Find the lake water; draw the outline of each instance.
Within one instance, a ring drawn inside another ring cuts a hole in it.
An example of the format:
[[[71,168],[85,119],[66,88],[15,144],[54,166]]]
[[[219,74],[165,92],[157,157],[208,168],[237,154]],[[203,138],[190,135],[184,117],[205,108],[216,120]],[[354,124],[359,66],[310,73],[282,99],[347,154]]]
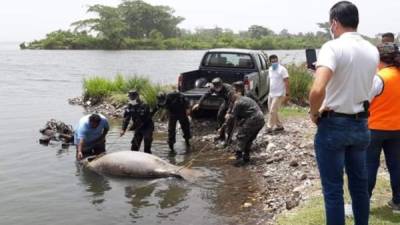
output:
[[[240,207],[247,199],[246,187],[257,184],[257,178],[245,169],[233,169],[227,160],[228,154],[220,153],[206,152],[198,156],[193,167],[207,172],[208,177],[194,183],[173,178],[153,180],[119,179],[101,176],[81,168],[75,162],[75,148],[62,149],[58,142],[45,147],[38,143],[39,129],[51,118],[57,119],[74,126],[84,113],[83,107],[69,105],[66,99],[82,95],[82,78],[94,75],[112,77],[119,73],[126,75],[145,75],[155,82],[164,83],[177,83],[177,74],[197,68],[204,51],[28,51],[19,51],[16,44],[0,43],[0,224],[9,225],[46,225],[95,224],[100,225],[121,224],[172,224],[181,225],[253,224],[268,215],[254,215]],[[177,156],[168,156],[165,133],[156,132],[153,153],[158,156],[167,160],[174,164],[183,164],[191,159],[196,153],[185,153],[182,143],[177,143]],[[107,140],[111,144],[108,151],[129,150],[131,133],[118,140],[119,121],[113,125]],[[304,51],[266,51],[278,54],[284,62],[297,61],[304,61]]]

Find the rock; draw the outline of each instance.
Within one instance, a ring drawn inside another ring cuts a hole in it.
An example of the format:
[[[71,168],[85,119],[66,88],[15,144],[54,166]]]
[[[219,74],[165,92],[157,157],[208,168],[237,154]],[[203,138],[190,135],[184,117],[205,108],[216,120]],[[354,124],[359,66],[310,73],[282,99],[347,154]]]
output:
[[[290,210],[298,206],[299,204],[299,200],[294,199],[286,201],[286,209],[289,210]]]
[[[304,180],[308,178],[307,174],[302,174],[299,178],[300,180]]]
[[[291,161],[289,165],[292,167],[297,167],[299,165],[297,159],[296,161],[295,159]]]
[[[267,172],[266,171],[263,175],[263,177],[267,178],[272,176],[273,175]]]
[[[247,202],[243,204],[243,207],[246,208],[252,207],[252,203],[249,203]]]
[[[295,148],[294,147],[292,144],[288,143],[284,148],[287,150],[291,150]]]
[[[272,143],[269,143],[267,146],[267,147],[266,151],[269,152],[277,147],[276,146],[276,145]]]

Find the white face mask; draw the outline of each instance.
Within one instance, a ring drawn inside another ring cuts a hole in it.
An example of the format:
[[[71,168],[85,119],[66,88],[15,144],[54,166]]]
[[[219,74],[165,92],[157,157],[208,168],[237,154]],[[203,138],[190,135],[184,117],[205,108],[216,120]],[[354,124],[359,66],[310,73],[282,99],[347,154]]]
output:
[[[129,104],[133,105],[133,106],[138,104],[137,100],[129,100]]]

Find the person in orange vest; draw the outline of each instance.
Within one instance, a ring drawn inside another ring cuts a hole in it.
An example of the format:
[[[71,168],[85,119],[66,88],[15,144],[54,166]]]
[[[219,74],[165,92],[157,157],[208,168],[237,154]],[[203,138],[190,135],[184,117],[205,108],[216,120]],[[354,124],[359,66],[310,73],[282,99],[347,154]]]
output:
[[[397,45],[393,43],[382,43],[377,46],[380,56],[379,73],[374,77],[373,87],[371,95],[372,99],[369,111],[370,115],[368,120],[368,124],[371,134],[371,140],[367,154],[367,160],[369,195],[372,196],[372,192],[376,183],[377,172],[379,167],[381,150],[383,149],[385,156],[386,163],[390,176],[392,192],[392,199],[388,203],[391,208],[396,211],[400,211],[400,87],[400,53]]]

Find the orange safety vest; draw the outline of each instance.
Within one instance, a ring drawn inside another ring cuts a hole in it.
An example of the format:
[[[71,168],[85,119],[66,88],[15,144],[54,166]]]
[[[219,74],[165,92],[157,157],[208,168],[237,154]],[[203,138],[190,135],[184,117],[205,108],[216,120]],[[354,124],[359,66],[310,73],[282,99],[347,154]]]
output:
[[[369,129],[377,130],[396,131],[400,130],[400,69],[395,67],[387,67],[380,70],[378,74],[383,81],[383,89],[382,93],[374,98],[371,103],[369,111],[370,112],[370,116],[368,120]]]

